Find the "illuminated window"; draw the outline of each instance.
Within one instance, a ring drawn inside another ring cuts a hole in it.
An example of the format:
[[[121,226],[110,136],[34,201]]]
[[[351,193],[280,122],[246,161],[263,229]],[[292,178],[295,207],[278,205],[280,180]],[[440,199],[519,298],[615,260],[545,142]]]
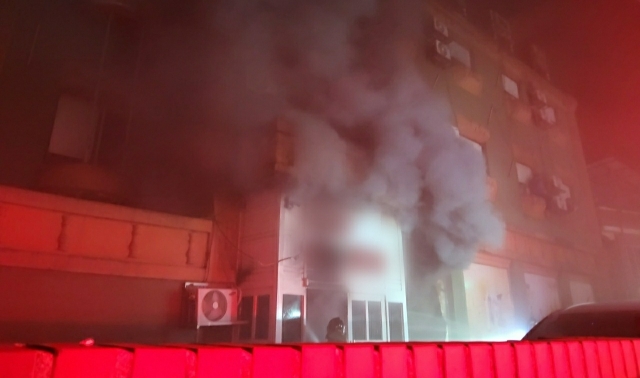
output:
[[[519,88],[517,82],[507,76],[503,74],[502,77],[502,81],[503,89],[509,94],[513,97],[517,99],[520,97],[519,94]]]
[[[49,152],[53,154],[81,160],[89,158],[93,150],[94,139],[97,125],[97,118],[91,101],[70,96],[62,96],[59,100],[49,145]]]
[[[516,169],[516,171],[518,182],[522,184],[526,184],[530,181],[533,176],[533,172],[531,168],[523,164],[517,162],[515,163]]]

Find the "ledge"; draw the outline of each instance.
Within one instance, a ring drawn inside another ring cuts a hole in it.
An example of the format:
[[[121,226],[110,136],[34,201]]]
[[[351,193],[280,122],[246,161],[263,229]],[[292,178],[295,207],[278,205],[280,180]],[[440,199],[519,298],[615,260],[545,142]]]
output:
[[[138,263],[131,261],[123,261],[89,258],[51,253],[32,252],[9,249],[0,249],[0,266],[7,266],[83,273],[107,275],[164,279],[186,281],[206,281],[206,269],[197,267],[178,267],[144,263]]]
[[[490,134],[489,130],[481,126],[477,123],[472,121],[463,115],[459,114],[456,114],[456,121],[458,130],[460,135],[477,143],[482,144],[486,143],[490,138]]]
[[[453,79],[456,85],[473,95],[478,96],[482,95],[483,85],[483,80],[481,76],[473,72],[468,68],[461,65],[457,65],[452,68]]]
[[[194,218],[139,209],[123,206],[91,201],[10,187],[0,185],[0,203],[5,203],[76,215],[84,215],[99,218],[135,223],[205,232],[211,232],[212,226],[212,220]]]

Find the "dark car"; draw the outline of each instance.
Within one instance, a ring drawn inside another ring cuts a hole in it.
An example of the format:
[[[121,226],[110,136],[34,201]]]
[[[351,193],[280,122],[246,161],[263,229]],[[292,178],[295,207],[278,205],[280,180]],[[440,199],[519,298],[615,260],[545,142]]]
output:
[[[537,340],[582,337],[630,338],[640,338],[640,302],[628,302],[607,303],[597,304],[581,304],[557,311],[549,315],[532,328],[522,340]]]

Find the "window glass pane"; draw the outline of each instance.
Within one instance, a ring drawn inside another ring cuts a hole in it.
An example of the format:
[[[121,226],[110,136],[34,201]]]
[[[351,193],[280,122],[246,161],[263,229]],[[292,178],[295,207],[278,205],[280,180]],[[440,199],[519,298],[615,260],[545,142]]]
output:
[[[381,302],[368,302],[369,327],[369,340],[382,340],[382,309]]]
[[[523,164],[515,162],[516,167],[516,171],[517,177],[519,182],[525,184],[529,182],[533,175],[533,172],[530,167],[527,166]]]
[[[471,55],[468,49],[454,41],[449,43],[449,48],[452,58],[458,61],[468,68],[471,68]]]
[[[253,322],[253,307],[254,297],[248,296],[250,297],[244,297],[241,299],[239,315],[238,317],[240,321],[245,321],[248,323],[240,325],[239,334],[239,338],[242,340],[246,340],[251,339],[251,335]]]
[[[390,341],[404,341],[404,328],[403,307],[402,303],[389,303],[389,321]]]
[[[301,314],[303,297],[298,295],[283,295],[282,324],[282,343],[295,342],[302,342],[302,321]]]
[[[367,341],[366,326],[366,301],[352,301],[352,332],[354,341]]]
[[[269,319],[270,295],[262,295],[258,297],[257,301],[256,322],[255,339],[263,340],[268,339],[269,335]]]
[[[505,75],[502,75],[502,81],[504,90],[511,95],[516,98],[519,98],[519,91],[517,83],[513,80]]]

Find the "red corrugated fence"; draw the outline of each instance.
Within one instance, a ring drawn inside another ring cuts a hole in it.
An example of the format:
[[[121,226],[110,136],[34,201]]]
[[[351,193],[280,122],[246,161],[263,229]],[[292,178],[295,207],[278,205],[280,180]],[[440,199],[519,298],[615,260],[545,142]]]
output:
[[[304,378],[504,378],[510,377],[527,378],[583,378],[638,377],[640,373],[640,340],[604,340],[596,339],[537,342],[472,343],[418,343],[356,344],[248,345],[244,346],[208,345],[155,346],[135,345],[70,345],[10,346],[0,347],[0,378],[253,378],[299,377]]]

